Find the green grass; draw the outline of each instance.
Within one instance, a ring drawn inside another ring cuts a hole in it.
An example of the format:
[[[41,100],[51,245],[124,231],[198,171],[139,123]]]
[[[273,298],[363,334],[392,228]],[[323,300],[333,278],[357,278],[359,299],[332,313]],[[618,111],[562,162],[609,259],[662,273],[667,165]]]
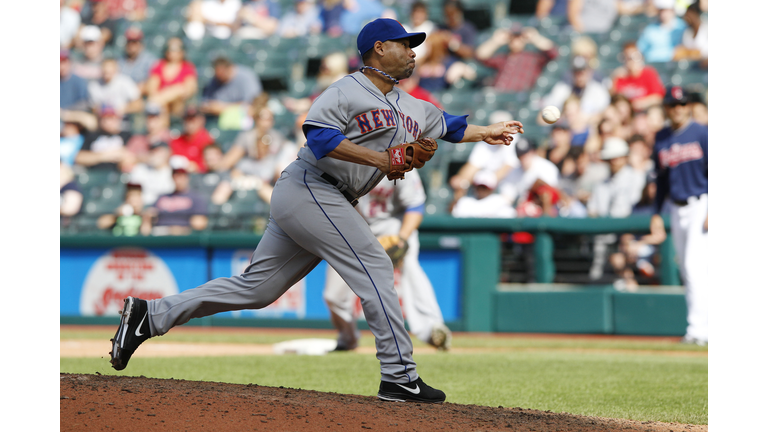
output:
[[[519,407],[604,417],[700,424],[707,424],[708,359],[706,355],[693,355],[680,351],[706,352],[706,348],[688,347],[668,342],[592,339],[508,338],[480,335],[462,335],[454,338],[454,347],[479,347],[492,348],[498,351],[478,353],[432,353],[415,355],[420,373],[427,382],[445,391],[449,402],[492,406]],[[378,362],[372,354],[335,353],[327,356],[245,356],[182,358],[134,358],[126,371],[118,372],[111,369],[107,359],[60,359],[60,372],[140,376],[280,386],[350,394],[374,395],[378,385]],[[224,331],[214,334],[167,334],[162,341],[252,343],[273,343],[288,339],[285,335],[232,334]],[[61,330],[61,339],[112,337],[110,333],[85,331],[80,333]],[[373,346],[373,338],[364,336],[362,345]],[[303,337],[292,334],[289,339]]]

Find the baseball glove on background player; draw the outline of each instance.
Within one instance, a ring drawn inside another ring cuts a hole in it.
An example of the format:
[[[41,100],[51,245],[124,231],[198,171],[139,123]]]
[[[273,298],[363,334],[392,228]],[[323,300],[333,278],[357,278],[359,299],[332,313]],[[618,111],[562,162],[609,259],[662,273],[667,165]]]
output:
[[[392,262],[395,267],[400,267],[403,261],[405,255],[408,250],[408,242],[396,235],[379,236],[377,240],[381,243]],[[403,246],[400,245],[402,241]]]
[[[400,144],[396,146],[391,147],[386,150],[389,156],[389,172],[387,176],[388,180],[404,179],[404,173],[410,171],[415,168],[422,168],[426,162],[431,159],[438,147],[434,139],[427,137],[421,137],[413,142]],[[407,163],[406,159],[407,155],[412,157],[411,163]]]

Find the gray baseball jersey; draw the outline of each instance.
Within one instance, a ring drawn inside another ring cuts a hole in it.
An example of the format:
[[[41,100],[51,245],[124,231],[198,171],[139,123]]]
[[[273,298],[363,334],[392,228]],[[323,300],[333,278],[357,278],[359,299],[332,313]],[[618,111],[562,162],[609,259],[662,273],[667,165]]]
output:
[[[422,135],[436,139],[443,137],[447,132],[443,111],[432,104],[412,97],[397,87],[385,96],[360,72],[355,72],[339,80],[323,92],[313,103],[307,115],[304,125],[336,129],[354,143],[376,151],[382,151],[391,146],[413,141]],[[386,174],[373,167],[356,164],[326,157],[317,160],[313,152],[305,145],[299,152],[299,157],[348,186],[348,190],[355,198],[364,195],[374,188]]]
[[[405,329],[401,308],[394,287],[394,271],[391,261],[364,219],[343,194],[344,187],[357,198],[374,188],[385,175],[375,168],[323,157],[318,161],[306,145],[299,151],[299,158],[285,169],[276,183],[272,196],[270,221],[246,269],[241,275],[213,280],[196,288],[157,300],[148,301],[150,330],[154,337],[192,319],[226,311],[262,308],[270,304],[324,260],[334,268],[360,299],[368,325],[376,339],[377,357],[380,361],[382,382],[407,383],[418,379],[411,340]],[[417,100],[396,87],[385,96],[361,73],[355,73],[341,79],[318,97],[311,107],[305,124],[338,130],[353,142],[376,151],[383,151],[390,146],[413,140],[422,134],[436,139],[446,136],[447,128],[442,111],[429,103]],[[328,174],[343,182],[342,188],[333,187],[322,175]]]

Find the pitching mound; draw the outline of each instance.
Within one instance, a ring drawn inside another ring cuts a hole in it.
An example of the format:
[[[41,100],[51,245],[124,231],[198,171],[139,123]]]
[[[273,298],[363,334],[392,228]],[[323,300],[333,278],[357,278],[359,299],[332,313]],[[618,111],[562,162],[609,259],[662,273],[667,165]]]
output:
[[[447,403],[440,405],[383,402],[374,397],[260,386],[138,377],[123,377],[94,375],[60,374],[60,431],[108,430],[117,431],[157,430],[180,431],[329,431],[359,431],[363,430],[386,431],[564,431],[649,431],[654,432],[707,431],[707,426],[599,418],[515,408],[498,408]]]

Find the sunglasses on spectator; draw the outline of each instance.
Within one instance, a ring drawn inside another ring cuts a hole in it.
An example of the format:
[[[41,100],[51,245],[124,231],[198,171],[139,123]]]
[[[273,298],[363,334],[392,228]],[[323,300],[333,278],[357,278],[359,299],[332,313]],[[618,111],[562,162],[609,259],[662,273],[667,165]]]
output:
[[[676,103],[667,104],[668,106],[673,108],[679,106],[686,106],[687,104],[687,102],[674,102]]]

